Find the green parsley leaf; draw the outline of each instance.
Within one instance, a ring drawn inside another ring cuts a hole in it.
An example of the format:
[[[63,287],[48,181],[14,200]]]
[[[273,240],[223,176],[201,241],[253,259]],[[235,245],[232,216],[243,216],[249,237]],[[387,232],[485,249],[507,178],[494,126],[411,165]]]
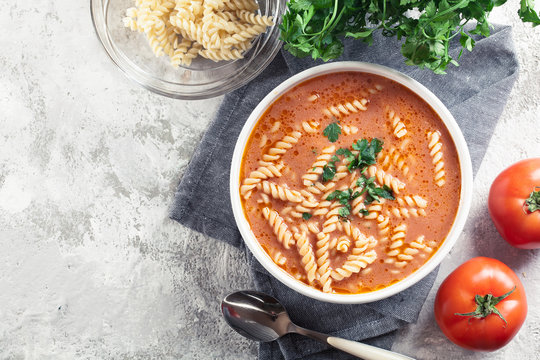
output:
[[[297,11],[308,10],[310,7],[312,5],[310,0],[296,0],[295,2],[291,3],[291,8]]]
[[[352,167],[351,163],[355,160],[355,156],[349,149],[343,148],[341,148],[336,151],[337,156],[338,155],[343,155],[346,162],[349,163],[348,166],[349,171],[352,171]]]
[[[329,141],[333,143],[337,141],[341,132],[341,127],[335,122],[333,122],[326,127],[323,132],[323,135],[327,137]]]
[[[376,158],[378,154],[382,149],[383,142],[377,138],[373,138],[369,143],[367,139],[362,139],[358,141],[352,145],[353,150],[359,151],[357,158],[352,158],[348,165],[349,172],[357,168],[362,170],[368,166],[376,163]]]
[[[367,139],[358,140],[358,141],[352,145],[353,150],[362,151],[366,148],[369,144]]]
[[[532,26],[536,26],[540,25],[540,18],[539,14],[535,12],[534,7],[534,0],[521,0],[520,3],[520,8],[518,12],[519,15],[523,22],[529,22],[534,25]]]
[[[352,191],[351,189],[348,189],[343,191],[337,190],[336,190],[329,194],[326,199],[327,200],[331,201],[336,199],[339,200],[343,200],[343,199],[347,200],[350,198]]]
[[[489,37],[490,31],[488,17],[493,8],[503,5],[507,0],[397,0],[391,1],[369,0],[289,0],[280,26],[281,38],[285,43],[284,48],[295,56],[301,57],[310,56],[314,59],[320,58],[326,61],[339,57],[343,52],[343,38],[357,39],[371,45],[373,41],[373,34],[378,30],[386,37],[394,37],[401,41],[401,52],[405,59],[405,64],[427,69],[442,75],[450,64],[456,65],[460,55],[464,49],[473,50],[474,41],[471,35]],[[524,22],[528,22],[535,26],[540,25],[540,17],[534,8],[534,0],[520,0],[519,16]],[[450,43],[456,36],[460,36],[461,51],[450,51]],[[465,24],[475,22],[477,26],[469,31]],[[411,17],[411,11],[419,14]]]
[[[343,155],[347,156],[352,155],[351,151],[349,149],[343,148],[341,148],[336,151],[337,156],[338,155]]]
[[[322,178],[323,182],[326,182],[333,179],[336,173],[336,169],[335,166],[329,165],[325,165],[323,168]]]
[[[307,220],[305,221],[309,220],[312,216],[312,214],[306,212],[305,211],[302,215],[303,220]]]
[[[350,214],[350,209],[347,207],[340,207],[338,211],[339,216],[345,218],[349,216]]]
[[[350,214],[351,210],[351,206],[348,202],[353,199],[353,193],[352,189],[347,189],[342,191],[336,190],[329,194],[326,199],[327,201],[337,200],[343,207],[339,208],[338,212],[339,216],[343,218],[347,218]]]
[[[337,170],[336,167],[335,162],[339,161],[340,159],[335,155],[333,155],[327,165],[323,166],[323,172],[322,176],[323,182],[326,182],[333,179]]]
[[[377,187],[375,183],[375,177],[368,178],[363,175],[357,180],[356,185],[363,188],[359,195],[366,193],[366,196],[364,202],[366,205],[370,204],[374,201],[380,202],[380,198],[391,200],[395,200],[395,198],[391,189],[391,188],[384,184],[383,187]]]
[[[340,190],[336,190],[334,191],[327,196],[326,200],[332,201],[333,200],[337,198],[341,193],[341,191]]]
[[[359,212],[361,214],[364,216],[368,216],[369,215],[369,211],[366,209],[360,209]]]

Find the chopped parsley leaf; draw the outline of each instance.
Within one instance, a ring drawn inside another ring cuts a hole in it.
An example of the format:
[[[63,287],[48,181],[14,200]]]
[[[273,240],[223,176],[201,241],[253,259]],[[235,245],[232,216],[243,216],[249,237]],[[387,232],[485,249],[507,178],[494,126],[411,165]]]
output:
[[[350,204],[349,206],[341,207],[338,211],[339,216],[343,218],[347,218],[350,214]]]
[[[340,159],[335,155],[333,155],[327,165],[323,166],[323,170],[322,177],[323,182],[326,182],[333,179],[336,173],[336,167],[335,162],[339,161]]]
[[[380,202],[380,198],[395,200],[395,198],[391,189],[391,188],[384,184],[383,187],[377,187],[374,181],[375,177],[367,178],[363,175],[357,180],[357,186],[364,187],[360,193],[361,194],[367,193],[364,202],[366,205],[370,204],[374,201]]]
[[[307,220],[305,221],[309,220],[312,216],[312,214],[306,212],[305,211],[302,215],[303,220]]]
[[[323,132],[323,135],[327,137],[329,141],[333,143],[337,141],[341,132],[341,127],[335,122],[333,122],[326,127]]]
[[[367,166],[372,165],[376,163],[376,158],[378,154],[382,149],[383,142],[377,138],[373,138],[369,143],[367,139],[362,139],[358,141],[352,145],[352,149],[358,151],[358,156],[356,157],[353,156],[350,160],[348,166],[349,172],[357,168],[361,170],[365,169]]]
[[[358,196],[358,192],[353,193],[352,189],[348,189],[342,191],[336,190],[331,193],[327,196],[326,200],[332,201],[333,200],[337,200],[343,207],[339,208],[338,213],[341,218],[346,218],[350,215],[351,211],[351,206],[348,202]]]
[[[336,173],[336,169],[335,165],[326,165],[323,167],[323,171],[322,176],[323,182],[326,182],[333,179]]]

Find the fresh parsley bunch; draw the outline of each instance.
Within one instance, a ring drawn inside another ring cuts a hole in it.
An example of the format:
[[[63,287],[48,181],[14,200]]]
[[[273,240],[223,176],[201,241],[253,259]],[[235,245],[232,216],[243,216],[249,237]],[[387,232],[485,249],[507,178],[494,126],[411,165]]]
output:
[[[487,17],[494,7],[503,5],[507,0],[318,0],[290,0],[281,25],[281,38],[285,43],[285,49],[297,57],[312,56],[313,60],[320,58],[324,61],[337,58],[343,53],[342,37],[349,37],[363,41],[371,45],[373,41],[373,31],[381,29],[384,36],[404,39],[401,51],[406,59],[406,64],[430,69],[439,74],[444,74],[449,63],[458,65],[457,61],[449,55],[449,45],[451,40],[458,36],[462,49],[457,59],[461,56],[463,49],[472,50],[475,44],[472,35],[490,36],[489,24]],[[540,18],[534,9],[534,0],[521,0],[519,15],[523,21],[532,23],[534,27],[540,24]],[[476,21],[476,27],[470,31],[466,31],[464,26],[471,21]]]

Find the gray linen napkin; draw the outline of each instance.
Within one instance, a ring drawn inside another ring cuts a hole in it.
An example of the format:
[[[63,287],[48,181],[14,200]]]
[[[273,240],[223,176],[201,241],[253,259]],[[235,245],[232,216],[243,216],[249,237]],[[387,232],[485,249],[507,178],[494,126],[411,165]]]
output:
[[[461,59],[459,68],[452,68],[443,76],[404,65],[397,40],[375,36],[374,46],[369,47],[359,42],[346,41],[346,52],[341,60],[355,60],[381,64],[398,70],[419,81],[437,95],[453,114],[461,128],[470,149],[474,172],[478,169],[498,119],[519,72],[511,37],[511,28],[507,26],[495,26],[490,37],[486,39],[478,39],[473,54],[465,53]],[[229,196],[229,168],[236,140],[246,119],[260,100],[276,86],[294,74],[317,64],[310,59],[296,59],[283,50],[261,75],[247,85],[226,96],[216,118],[209,127],[193,157],[178,187],[170,214],[171,218],[190,228],[238,247],[244,246],[233,217]],[[257,289],[277,297],[289,310],[292,320],[300,325],[333,335],[390,348],[397,329],[409,323],[415,322],[435,279],[437,270],[412,287],[390,298],[369,304],[357,305],[338,305],[319,302],[303,296],[287,288],[268,274],[248,251],[248,255]],[[288,335],[277,341],[270,343],[261,343],[259,353],[260,360],[293,359],[348,359],[353,357],[306,338],[296,335]],[[458,50],[455,43],[450,52],[455,55]]]

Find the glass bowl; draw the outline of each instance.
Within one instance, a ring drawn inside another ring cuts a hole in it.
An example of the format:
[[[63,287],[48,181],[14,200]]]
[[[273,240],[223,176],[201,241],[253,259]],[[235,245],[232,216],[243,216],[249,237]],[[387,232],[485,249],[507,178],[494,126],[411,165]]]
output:
[[[175,68],[171,66],[168,56],[156,57],[153,53],[146,37],[142,34],[125,27],[122,20],[125,16],[126,9],[135,6],[135,0],[90,0],[92,20],[98,37],[110,58],[128,77],[147,89],[161,95],[181,99],[205,99],[221,95],[234,90],[244,85],[257,76],[273,59],[281,47],[279,24],[286,7],[286,0],[258,0],[260,15],[272,16],[275,24],[267,28],[266,32],[256,37],[251,48],[244,55],[243,59],[215,62],[199,57],[195,58],[190,66],[182,66]]]

